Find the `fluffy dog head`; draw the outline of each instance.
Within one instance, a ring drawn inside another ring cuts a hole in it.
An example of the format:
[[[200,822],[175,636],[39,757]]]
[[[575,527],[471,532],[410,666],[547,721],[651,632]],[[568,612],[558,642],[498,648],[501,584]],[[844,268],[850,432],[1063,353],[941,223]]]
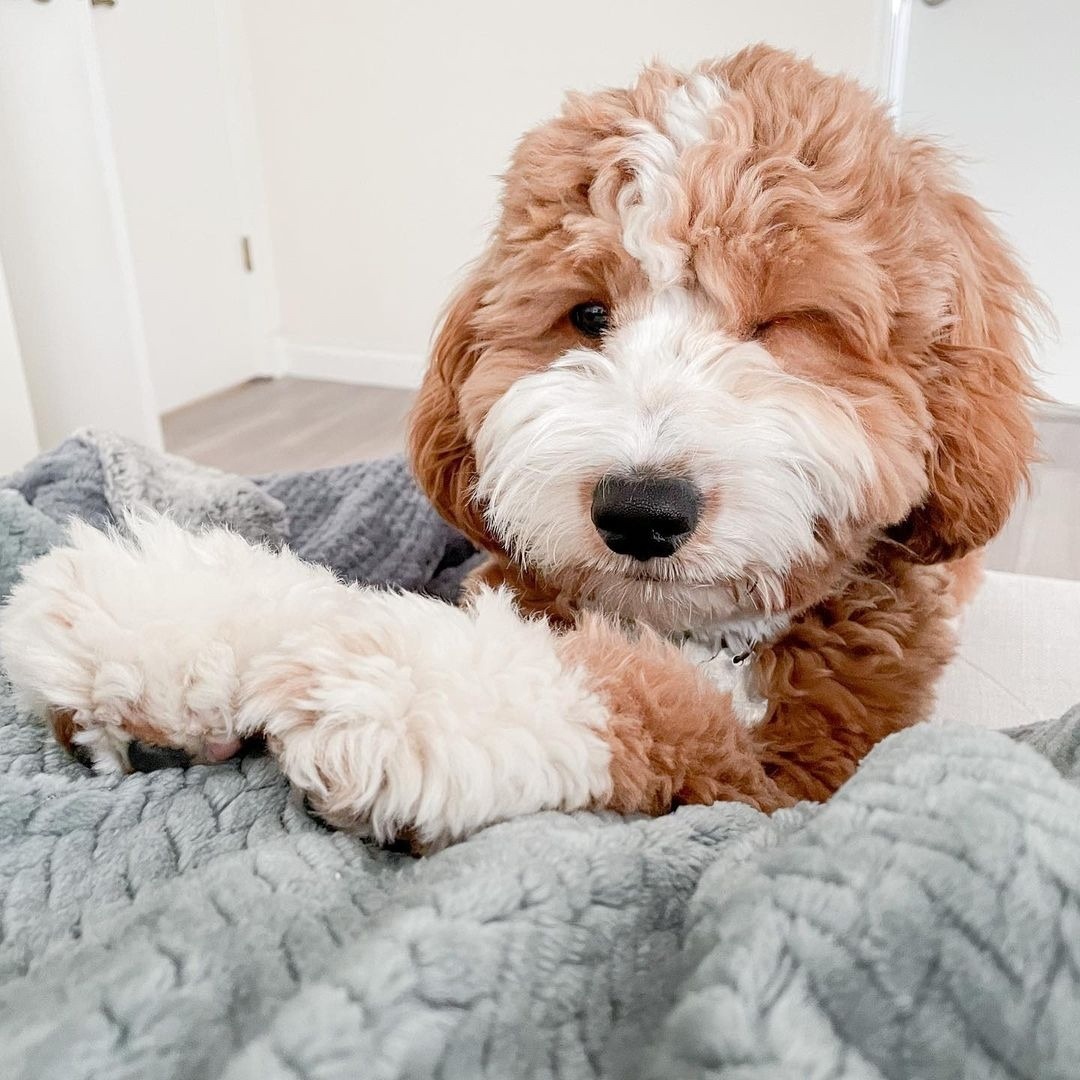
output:
[[[416,473],[443,514],[479,543],[583,600],[671,628],[770,616],[815,600],[882,541],[901,545],[919,562],[950,560],[986,543],[1002,525],[1025,475],[1034,440],[1025,400],[1032,393],[1022,324],[1031,286],[977,203],[957,190],[947,162],[935,146],[899,135],[871,94],[785,54],[761,46],[686,73],[652,65],[631,88],[569,98],[560,116],[524,137],[506,174],[501,216],[491,242],[444,318],[414,418],[412,443]]]

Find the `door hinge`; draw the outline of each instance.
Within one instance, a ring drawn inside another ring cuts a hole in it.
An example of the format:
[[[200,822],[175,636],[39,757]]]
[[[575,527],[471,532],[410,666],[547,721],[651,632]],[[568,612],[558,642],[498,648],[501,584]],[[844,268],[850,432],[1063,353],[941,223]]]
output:
[[[253,262],[251,241],[249,237],[243,236],[241,240],[242,263],[245,271],[249,273],[253,272]]]

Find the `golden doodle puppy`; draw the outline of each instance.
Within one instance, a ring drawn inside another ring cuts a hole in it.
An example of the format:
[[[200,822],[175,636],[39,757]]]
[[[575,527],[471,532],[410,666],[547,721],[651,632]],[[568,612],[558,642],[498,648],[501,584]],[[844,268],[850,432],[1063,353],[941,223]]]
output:
[[[560,115],[524,137],[506,174],[499,224],[444,319],[414,416],[411,443],[417,477],[443,515],[490,555],[461,606],[336,582],[329,572],[216,531],[193,535],[158,517],[133,517],[123,539],[76,525],[69,544],[31,566],[4,614],[0,645],[15,688],[99,768],[128,769],[146,760],[220,761],[249,734],[262,734],[287,775],[328,822],[385,840],[404,834],[425,847],[450,842],[494,821],[545,809],[601,808],[658,815],[680,804],[735,799],[765,810],[830,796],[878,740],[927,716],[936,680],[954,649],[953,618],[977,579],[978,550],[1003,526],[1033,453],[1026,319],[1036,300],[1023,272],[980,206],[962,191],[936,146],[899,134],[870,93],[784,53],[758,46],[685,73],[655,64],[632,87],[569,97]]]

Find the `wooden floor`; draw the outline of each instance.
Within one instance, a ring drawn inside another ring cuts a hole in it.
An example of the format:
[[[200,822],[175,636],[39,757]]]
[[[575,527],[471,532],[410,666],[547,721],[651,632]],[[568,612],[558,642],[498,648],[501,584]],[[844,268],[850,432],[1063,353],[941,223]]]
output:
[[[168,414],[163,418],[166,446],[171,451],[218,468],[244,474],[320,467],[389,454],[403,449],[406,417],[414,396],[413,392],[290,378],[255,380]],[[990,568],[1053,577],[1080,579],[1080,419],[1066,416],[1045,418],[1039,423],[1045,462],[1035,467],[1032,495],[1017,510],[987,554]]]
[[[406,420],[415,392],[292,378],[257,379],[170,412],[162,418],[166,447],[169,451],[227,471],[251,475],[273,471],[317,468],[391,454],[403,450]]]

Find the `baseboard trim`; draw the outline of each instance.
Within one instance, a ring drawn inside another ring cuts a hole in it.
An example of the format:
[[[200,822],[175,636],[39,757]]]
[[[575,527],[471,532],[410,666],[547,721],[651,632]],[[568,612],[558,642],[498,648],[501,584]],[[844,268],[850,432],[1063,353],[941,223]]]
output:
[[[282,374],[293,376],[398,389],[414,389],[420,386],[427,361],[422,355],[360,349],[336,346],[307,345],[281,341],[279,351],[282,361]]]

